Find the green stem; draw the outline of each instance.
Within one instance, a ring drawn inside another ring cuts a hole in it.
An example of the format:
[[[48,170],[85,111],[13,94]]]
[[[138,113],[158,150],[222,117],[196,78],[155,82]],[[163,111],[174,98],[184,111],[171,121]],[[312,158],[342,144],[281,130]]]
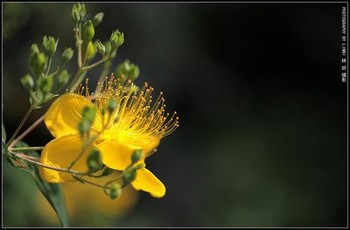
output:
[[[102,59],[90,65],[83,67],[82,70],[87,71],[91,69],[96,67],[97,66],[101,64],[107,60],[106,58],[102,58]]]
[[[68,88],[69,93],[70,92],[74,92],[78,86],[82,81],[85,75],[84,73],[86,73],[81,69],[79,69],[73,79],[73,80]]]
[[[46,75],[44,76],[48,77],[51,66],[52,61],[52,57],[49,57],[48,67],[46,73]]]
[[[22,153],[17,153],[11,152],[12,156],[13,154],[15,158],[19,158],[26,161],[44,168],[51,169],[57,171],[71,173],[77,175],[87,175],[86,173],[82,173],[72,170],[65,168],[59,168],[51,166],[49,166],[45,164],[38,162],[39,158],[31,157],[33,156],[28,156]]]
[[[25,131],[18,137],[15,140],[11,141],[8,142],[9,145],[6,147],[9,149],[11,148],[21,140],[37,126],[43,121],[44,117],[44,115],[42,116],[36,121]]]
[[[76,39],[78,51],[77,59],[78,57],[78,64],[79,70],[82,66],[82,52],[81,47],[82,43],[81,36],[80,37],[81,33],[80,34],[81,28],[80,24],[79,22],[79,26],[76,27],[75,30]]]
[[[8,148],[10,145],[11,147],[11,144],[16,136],[17,136],[18,133],[21,129],[31,113],[33,111],[34,107],[32,106],[31,105],[26,114],[19,125],[14,133],[8,142],[6,146]]]
[[[11,148],[12,151],[32,151],[41,150],[45,148],[42,146],[38,146],[40,147],[23,147]]]
[[[96,186],[97,187],[99,187],[105,189],[105,186],[103,185],[98,184],[82,178],[82,177],[74,175],[71,175],[75,178],[79,178],[76,180],[80,181],[78,180],[84,181],[84,183],[85,183]],[[107,188],[109,188],[108,186]]]
[[[110,71],[112,62],[111,61],[111,60],[107,61],[106,61],[103,67],[103,69],[99,78],[98,82],[102,82],[103,81],[105,77]],[[98,94],[96,93],[100,92],[101,88],[101,84],[97,84],[97,86],[95,90],[95,94]]]

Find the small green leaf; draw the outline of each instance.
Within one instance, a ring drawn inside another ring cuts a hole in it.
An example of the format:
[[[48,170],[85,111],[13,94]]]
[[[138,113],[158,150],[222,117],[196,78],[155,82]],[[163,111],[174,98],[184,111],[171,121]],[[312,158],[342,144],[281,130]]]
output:
[[[42,180],[40,176],[41,175],[35,175],[35,179],[36,183],[37,186],[44,196],[48,201],[55,211],[58,217],[60,222],[63,227],[68,227],[69,223],[68,222],[67,209],[66,211],[65,199],[62,191],[59,185],[55,183],[48,183]]]

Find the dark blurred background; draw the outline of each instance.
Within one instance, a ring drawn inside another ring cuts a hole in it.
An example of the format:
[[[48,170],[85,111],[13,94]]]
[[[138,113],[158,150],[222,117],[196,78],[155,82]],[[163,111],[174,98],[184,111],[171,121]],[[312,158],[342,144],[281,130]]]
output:
[[[158,91],[164,91],[168,111],[178,111],[180,119],[180,127],[171,135],[163,139],[156,154],[147,160],[148,168],[164,182],[167,188],[167,195],[162,199],[153,199],[146,193],[141,193],[137,202],[129,213],[123,216],[92,222],[90,217],[83,221],[71,220],[73,226],[163,226],[167,227],[196,226],[240,227],[347,226],[347,83],[341,83],[341,51],[342,7],[346,4],[246,3],[108,3],[98,4],[86,3],[87,11],[91,18],[102,10],[105,14],[104,20],[96,29],[95,37],[104,40],[108,39],[113,29],[118,29],[125,33],[125,43],[119,48],[114,67],[126,58],[140,66],[141,74],[136,83],[141,84],[146,81]],[[59,48],[61,53],[66,46],[75,47],[70,16],[72,4],[44,3],[3,3],[3,118],[8,135],[12,134],[29,106],[28,97],[19,80],[28,70],[28,59],[31,43],[41,44],[43,35],[59,37]],[[34,198],[36,191],[33,179],[23,171],[12,168],[4,162],[3,207],[4,226],[58,226],[58,221],[51,223],[38,211],[40,207]],[[53,138],[42,124],[25,141],[34,146],[44,145]],[[32,114],[26,127],[36,120],[48,106]],[[98,70],[89,74],[90,79],[99,74]],[[71,62],[69,67],[74,72],[76,65]]]

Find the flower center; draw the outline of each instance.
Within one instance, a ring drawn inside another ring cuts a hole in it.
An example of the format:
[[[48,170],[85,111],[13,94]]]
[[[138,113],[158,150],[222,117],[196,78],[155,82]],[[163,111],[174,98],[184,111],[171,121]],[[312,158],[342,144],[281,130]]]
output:
[[[175,111],[171,116],[169,113],[165,113],[165,100],[162,91],[154,102],[152,100],[152,93],[154,89],[146,83],[144,85],[140,90],[130,81],[122,84],[112,76],[112,77],[106,79],[99,87],[101,90],[96,95],[92,95],[95,99],[95,103],[98,109],[103,115],[97,118],[99,126],[103,127],[103,126],[107,127],[101,135],[102,139],[109,140],[114,140],[128,144],[133,146],[149,148],[156,147],[159,143],[160,139],[170,134],[179,126],[178,117],[175,117],[176,113]],[[106,106],[110,98],[114,98],[117,102],[117,106],[114,111],[110,114],[106,111]]]

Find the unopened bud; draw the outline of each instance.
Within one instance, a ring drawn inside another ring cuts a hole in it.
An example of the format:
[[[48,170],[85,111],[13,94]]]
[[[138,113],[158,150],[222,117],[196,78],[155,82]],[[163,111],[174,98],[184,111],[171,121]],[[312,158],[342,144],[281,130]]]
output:
[[[123,185],[124,187],[129,184],[136,179],[137,173],[137,169],[133,167],[128,167],[128,168],[124,170],[123,175]]]
[[[115,49],[122,45],[124,41],[124,34],[120,32],[118,31],[120,30],[117,30],[113,32],[112,33],[110,38],[111,46],[114,50]]]
[[[81,136],[90,131],[91,125],[96,115],[96,107],[93,107],[85,106],[82,112],[82,119],[80,123],[79,124],[79,128],[78,126]]]
[[[136,80],[140,73],[139,68],[138,66],[132,63],[131,64],[129,60],[125,60],[125,61],[118,65],[116,69],[116,74],[118,77],[122,77],[120,78],[125,81],[127,79],[131,80],[132,81]]]
[[[85,106],[82,113],[83,120],[84,120],[91,124],[93,121],[96,115],[96,107],[93,107]]]
[[[93,21],[93,25],[96,26],[102,22],[104,15],[104,13],[102,12],[100,12],[94,16]]]
[[[87,60],[93,59],[96,54],[96,49],[94,43],[90,41],[84,41],[83,44],[83,51],[86,56]]]
[[[49,77],[46,77],[42,76],[41,79],[40,84],[41,82],[40,87],[40,89],[43,94],[46,94],[51,92],[53,84],[53,76]]]
[[[66,48],[62,54],[61,61],[62,61],[62,65],[64,65],[69,62],[72,58],[74,54],[74,50],[73,52],[72,48],[68,47],[70,48]]]
[[[91,20],[88,20],[90,21],[86,21],[83,25],[82,30],[82,40],[87,41],[91,41],[95,34],[95,31],[94,26]]]
[[[81,3],[77,3],[73,5],[72,10],[72,18],[74,23],[77,23],[81,21],[84,17],[86,13],[86,11],[85,4]]]
[[[115,199],[119,197],[122,193],[122,189],[120,185],[121,184],[115,183],[113,184],[112,184],[110,188],[108,193],[111,199]]]
[[[139,161],[142,157],[142,150],[140,149],[138,150],[134,150],[132,154],[131,161],[132,159],[132,164],[134,164]]]
[[[81,19],[79,13],[75,11],[73,12],[72,13],[72,19],[75,24],[78,24],[79,23]]]
[[[79,128],[78,126],[80,134],[82,137],[85,133],[89,132],[90,128],[90,124],[87,122],[83,120],[83,121],[79,123]]]
[[[32,51],[29,57],[29,65],[30,69],[35,76],[37,77],[44,71],[46,63],[46,58],[44,53],[40,53],[37,47],[37,45],[33,45],[32,47]]]
[[[63,70],[58,76],[58,87],[60,87],[68,82],[70,78],[70,75],[67,70]]]
[[[102,169],[103,165],[101,157],[99,150],[95,149],[93,149],[90,154],[87,160],[87,162],[89,169],[90,172],[95,172],[101,169]]]
[[[54,40],[56,39],[50,36],[49,37],[45,36],[43,38],[43,45],[45,52],[48,56],[52,57],[56,51],[58,43],[58,39],[57,42]]]
[[[34,82],[33,77],[28,74],[27,74],[21,78],[21,82],[25,89],[27,89],[30,93],[33,90],[34,86]]]
[[[117,105],[117,102],[115,98],[111,97],[111,99],[110,97],[107,103],[107,106],[109,113],[114,113],[112,112],[116,109]]]
[[[96,48],[97,52],[103,56],[105,55],[105,50],[106,52],[105,46],[100,42],[99,41],[96,45]]]

